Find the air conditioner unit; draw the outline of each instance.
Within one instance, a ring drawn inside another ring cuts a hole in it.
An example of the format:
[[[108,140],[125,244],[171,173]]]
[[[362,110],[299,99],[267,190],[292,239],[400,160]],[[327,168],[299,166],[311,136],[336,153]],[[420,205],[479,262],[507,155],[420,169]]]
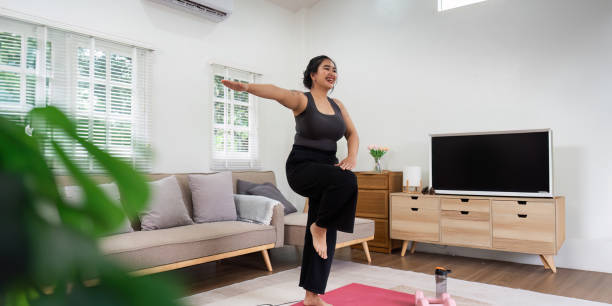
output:
[[[233,0],[153,0],[167,5],[171,7],[199,15],[209,19],[215,22],[219,22],[224,20],[231,15],[233,8]]]

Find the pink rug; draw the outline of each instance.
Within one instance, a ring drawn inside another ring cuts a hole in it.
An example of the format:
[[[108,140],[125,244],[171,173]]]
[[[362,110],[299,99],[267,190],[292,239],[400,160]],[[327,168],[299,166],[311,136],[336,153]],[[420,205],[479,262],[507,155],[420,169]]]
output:
[[[386,306],[395,305],[410,306],[415,304],[415,298],[413,294],[406,293],[385,289],[354,283],[349,284],[326,293],[327,294],[321,296],[326,302],[335,305],[333,306],[354,305],[369,305]],[[303,306],[302,302],[291,305],[294,306]]]

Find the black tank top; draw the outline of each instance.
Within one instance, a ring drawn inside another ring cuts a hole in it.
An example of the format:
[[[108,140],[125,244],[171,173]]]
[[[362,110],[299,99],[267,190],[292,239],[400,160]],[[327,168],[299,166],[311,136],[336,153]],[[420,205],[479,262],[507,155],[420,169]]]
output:
[[[305,110],[295,117],[296,125],[296,134],[294,140],[294,144],[326,151],[337,151],[337,141],[345,135],[346,127],[340,108],[331,98],[327,98],[331,105],[334,111],[333,115],[324,114],[319,112],[314,101],[313,95],[309,92],[305,92],[308,101]]]

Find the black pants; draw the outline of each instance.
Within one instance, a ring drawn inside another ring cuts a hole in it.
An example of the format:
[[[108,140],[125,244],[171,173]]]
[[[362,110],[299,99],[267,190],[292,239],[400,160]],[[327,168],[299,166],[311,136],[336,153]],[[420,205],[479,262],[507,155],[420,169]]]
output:
[[[349,170],[343,170],[335,165],[338,161],[334,151],[325,151],[294,145],[286,163],[286,173],[290,187],[299,194],[309,198],[309,205],[308,218],[306,226],[300,281],[299,285],[309,291],[320,294],[324,294],[335,250],[337,230],[349,233],[353,232],[357,199],[357,182],[355,174]],[[327,259],[322,259],[316,252],[313,246],[312,236],[309,229],[311,224],[315,222],[319,226],[327,229]]]

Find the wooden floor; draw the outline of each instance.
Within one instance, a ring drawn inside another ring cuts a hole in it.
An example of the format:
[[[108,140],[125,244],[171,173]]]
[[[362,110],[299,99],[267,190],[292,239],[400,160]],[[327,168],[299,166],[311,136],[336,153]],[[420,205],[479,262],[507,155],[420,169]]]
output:
[[[372,264],[375,265],[430,274],[434,272],[436,266],[443,266],[452,269],[451,277],[463,280],[490,284],[576,298],[608,303],[612,303],[612,274],[561,268],[554,274],[540,266],[435,254],[418,253],[401,257],[398,250],[391,254],[387,254],[372,252]],[[300,258],[296,248],[291,247],[270,250],[270,258],[275,272],[267,272],[262,256],[259,252],[238,257],[162,273],[163,276],[169,276],[181,279],[186,286],[187,290],[186,294],[193,294],[206,291],[247,280],[298,267]],[[367,263],[364,253],[360,250],[353,250],[349,247],[336,250],[335,259],[351,261],[359,263]]]

